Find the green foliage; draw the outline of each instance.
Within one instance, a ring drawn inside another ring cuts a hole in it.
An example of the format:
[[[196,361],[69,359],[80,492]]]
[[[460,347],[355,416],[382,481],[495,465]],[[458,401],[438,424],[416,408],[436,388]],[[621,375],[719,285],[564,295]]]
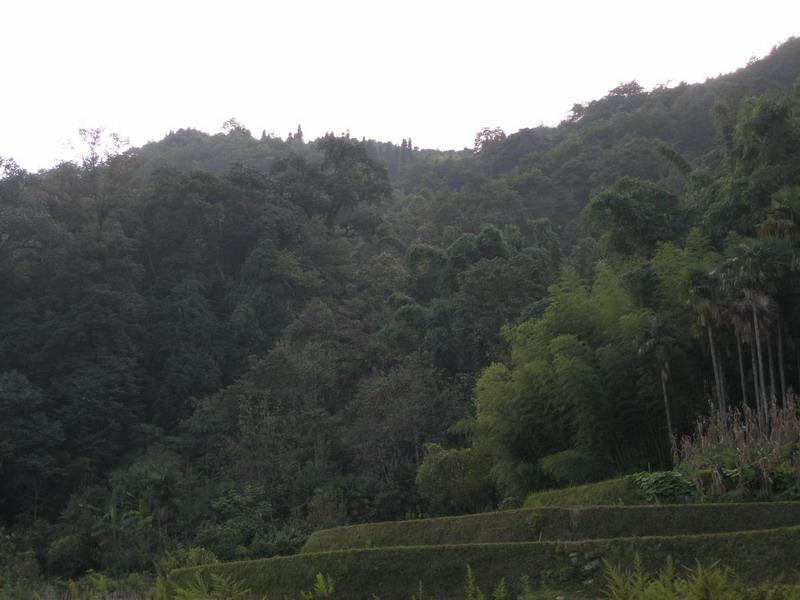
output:
[[[474,573],[471,567],[467,564],[467,572],[464,585],[464,594],[465,600],[485,600],[485,597],[477,585]]]
[[[798,96],[783,94],[800,71],[797,39],[745,69],[702,85],[644,90],[634,82],[620,85],[603,98],[577,106],[563,125],[483,135],[479,152],[418,150],[406,139],[401,145],[331,136],[307,143],[300,128],[285,140],[264,134],[259,141],[233,119],[218,136],[185,129],[118,156],[101,155],[101,130],[84,130],[90,149],[85,161],[31,174],[4,158],[0,168],[0,521],[15,530],[14,554],[25,572],[35,555],[47,573],[76,581],[90,570],[119,575],[181,552],[184,544],[201,545],[223,560],[291,553],[303,542],[308,527],[517,505],[530,491],[672,465],[673,441],[690,432],[712,396],[720,412],[753,406],[767,443],[700,445],[681,467],[707,497],[797,496],[794,439],[776,442],[771,431],[789,435],[790,414],[770,415],[772,397],[782,410],[796,374],[798,263]],[[631,480],[529,497],[530,503],[642,501],[642,491]],[[202,550],[188,551],[173,566],[211,559]],[[719,133],[716,150],[710,107],[716,102]]]
[[[246,485],[240,489],[230,489],[212,504],[213,518],[202,523],[199,527],[194,542],[201,547],[207,548],[217,557],[228,560],[249,555],[258,537],[268,529],[272,514],[272,507],[264,498],[262,492],[254,486]]]
[[[230,578],[212,573],[207,578],[198,573],[193,581],[189,582],[183,587],[175,587],[173,597],[177,600],[243,600],[251,597],[249,590],[240,582]]]
[[[422,497],[426,499],[434,512],[445,514],[471,512],[477,512],[491,506],[493,494],[492,484],[487,474],[490,463],[488,456],[481,456],[479,451],[473,448],[445,449],[437,444],[426,444],[424,459],[417,472],[416,484]]]
[[[4,528],[0,526],[0,596],[11,600],[22,599],[34,589],[39,588],[40,578],[40,568],[33,551],[24,548],[17,537],[6,532]]]
[[[667,241],[673,239],[679,232],[681,226],[677,198],[666,190],[655,184],[627,177],[617,180],[612,189],[605,191],[592,199],[588,209],[593,222],[607,241],[610,250],[627,254],[640,253],[646,255],[652,253],[658,241]]]
[[[725,568],[716,563],[704,566],[698,562],[696,566],[681,573],[676,570],[671,561],[655,576],[645,572],[637,554],[631,571],[620,569],[606,562],[605,574],[607,581],[603,597],[612,600],[702,600],[710,598],[723,598],[733,600],[746,600],[787,599],[795,597],[799,590],[795,587],[783,586],[776,584],[765,583],[755,587],[745,587],[730,569]]]
[[[155,560],[156,573],[160,576],[166,576],[173,570],[178,568],[191,567],[219,562],[216,555],[212,552],[204,548],[195,546],[188,547],[181,546]]]
[[[572,486],[586,483],[597,478],[597,474],[602,471],[603,466],[595,464],[591,456],[577,449],[570,449],[541,458],[538,462],[538,466],[544,474],[559,483]]]
[[[797,534],[797,526],[781,529],[745,532],[570,541],[417,546],[347,550],[314,553],[175,571],[169,578],[173,585],[183,586],[200,572],[216,574],[246,582],[253,593],[280,597],[291,596],[313,584],[317,573],[326,573],[336,581],[335,598],[370,597],[373,593],[390,600],[408,598],[418,584],[420,572],[425,574],[424,585],[428,597],[442,597],[464,588],[464,563],[475,565],[475,586],[480,582],[519,581],[523,575],[534,573],[536,577],[531,586],[539,587],[548,574],[563,576],[562,585],[577,585],[588,593],[598,593],[603,582],[598,578],[583,587],[583,564],[574,565],[569,556],[599,556],[613,564],[630,564],[635,554],[639,554],[643,571],[652,572],[663,566],[664,556],[672,556],[677,569],[693,565],[700,559],[704,567],[717,561],[729,567],[751,585],[770,581],[800,566],[793,550]]]
[[[61,424],[49,417],[42,393],[22,374],[16,371],[0,373],[0,485],[4,489],[2,504],[17,505],[28,505],[33,519],[37,518],[43,501],[42,494],[48,479],[60,477],[62,470],[54,455],[54,451],[63,439],[63,430]]]
[[[695,492],[694,486],[679,471],[662,471],[660,472],[644,472],[631,475],[632,479],[641,490],[643,495],[648,501],[662,503],[684,502],[693,497]]]
[[[652,436],[642,434],[651,422],[652,412],[664,406],[653,382],[653,365],[644,361],[637,351],[636,342],[646,322],[644,313],[635,309],[631,296],[616,273],[608,266],[600,265],[594,285],[588,289],[573,270],[565,269],[559,282],[550,289],[551,301],[540,318],[517,325],[506,333],[511,345],[511,367],[496,363],[484,371],[475,388],[477,423],[476,447],[492,452],[495,463],[493,474],[501,492],[508,496],[523,496],[532,489],[561,481],[576,482],[602,478],[616,470],[624,470],[648,454],[656,461],[663,446],[653,446]]]
[[[304,600],[312,600],[326,598],[330,598],[334,595],[335,588],[333,580],[329,575],[325,575],[321,573],[317,573],[314,580],[314,584],[312,590],[308,592],[301,592],[301,598]]]

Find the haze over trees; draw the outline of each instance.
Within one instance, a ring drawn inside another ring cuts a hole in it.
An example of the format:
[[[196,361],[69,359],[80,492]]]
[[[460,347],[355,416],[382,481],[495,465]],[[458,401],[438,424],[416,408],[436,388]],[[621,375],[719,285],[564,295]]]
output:
[[[508,134],[488,127],[477,134],[474,149],[444,152],[332,134],[309,142],[299,128],[286,138],[253,135],[233,119],[216,135],[180,129],[156,143],[103,155],[94,131],[83,164],[67,163],[33,174],[4,158],[0,165],[0,552],[21,556],[48,576],[75,577],[92,569],[116,575],[153,569],[154,558],[201,548],[224,560],[291,553],[314,527],[517,505],[528,492],[654,467],[672,467],[674,444],[712,404],[722,414],[747,406],[770,428],[770,410],[800,386],[800,317],[794,300],[800,290],[800,42],[794,39],[738,72],[702,84],[645,90],[633,80],[594,101],[576,105],[559,127],[539,127]]]

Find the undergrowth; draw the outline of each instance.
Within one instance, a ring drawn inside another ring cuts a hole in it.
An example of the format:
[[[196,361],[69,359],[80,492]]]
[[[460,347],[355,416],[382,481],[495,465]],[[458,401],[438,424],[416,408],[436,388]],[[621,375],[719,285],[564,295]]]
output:
[[[800,595],[800,588],[776,583],[766,583],[753,588],[747,587],[729,570],[715,563],[705,567],[698,562],[695,568],[679,573],[669,558],[664,569],[654,575],[648,574],[643,568],[638,555],[634,559],[633,569],[627,570],[620,569],[606,562],[606,585],[603,598],[607,600],[796,600]]]
[[[669,557],[662,571],[653,574],[645,570],[637,554],[631,569],[620,568],[610,563],[605,562],[605,583],[600,598],[607,600],[797,600],[800,596],[800,586],[777,583],[764,583],[755,587],[746,586],[733,572],[717,563],[705,565],[698,562],[694,568],[677,570]],[[204,580],[199,574],[194,581],[177,589],[172,597],[176,600],[267,600],[266,596],[253,596],[243,583],[216,575]],[[512,592],[503,578],[493,585],[491,594],[485,593],[479,585],[472,567],[467,564],[463,587],[446,596],[466,600],[538,600],[543,590],[534,591],[527,576],[522,578],[516,592]],[[334,597],[335,587],[331,575],[317,573],[311,591],[298,591],[297,600],[322,600]],[[407,597],[411,600],[438,600],[434,596],[426,594],[423,582],[420,580],[416,591]],[[381,600],[380,596],[374,594],[370,600]]]
[[[680,472],[694,483],[698,497],[706,499],[800,499],[800,404],[796,396],[790,395],[782,405],[771,402],[766,420],[746,406],[725,415],[713,410],[710,417],[698,420],[693,434],[682,439],[678,453]]]

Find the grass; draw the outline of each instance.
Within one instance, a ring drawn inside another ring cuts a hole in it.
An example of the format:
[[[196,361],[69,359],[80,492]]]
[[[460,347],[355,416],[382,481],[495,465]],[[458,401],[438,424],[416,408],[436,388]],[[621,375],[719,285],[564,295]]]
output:
[[[686,535],[764,529],[800,525],[800,502],[770,503],[620,506],[521,509],[464,516],[347,526],[313,532],[300,553],[311,553],[337,550],[381,547],[543,541],[571,541],[623,537]]]
[[[644,504],[646,500],[630,476],[574,487],[536,492],[529,495],[524,502],[524,507],[528,508],[548,506],[568,507],[573,506],[595,506]]]
[[[460,597],[467,564],[471,565],[481,586],[488,589],[502,578],[513,585],[523,576],[530,576],[532,584],[564,588],[572,586],[595,592],[603,585],[596,569],[600,559],[619,565],[630,565],[637,553],[644,568],[652,572],[661,568],[667,556],[671,556],[677,566],[694,566],[697,560],[707,564],[717,561],[733,569],[743,580],[756,583],[788,574],[791,579],[800,567],[800,555],[796,551],[800,538],[800,526],[769,530],[693,535],[637,537],[575,541],[527,542],[393,547],[331,551],[252,561],[203,566],[173,571],[169,577],[171,584],[183,585],[198,573],[209,574],[214,573],[242,581],[255,593],[268,595],[271,600],[296,599],[298,591],[312,587],[317,572],[330,575],[337,584],[333,599],[354,600],[378,595],[383,600],[407,600],[421,581],[428,597],[446,600]]]

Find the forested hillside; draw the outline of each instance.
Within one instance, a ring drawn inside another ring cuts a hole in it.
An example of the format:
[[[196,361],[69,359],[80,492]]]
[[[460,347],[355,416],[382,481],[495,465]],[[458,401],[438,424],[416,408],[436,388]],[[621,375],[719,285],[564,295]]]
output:
[[[101,131],[88,131],[84,161],[29,174],[8,157],[0,162],[0,563],[9,586],[38,576],[74,578],[94,569],[115,576],[184,566],[212,555],[224,561],[293,553],[313,529],[353,523],[519,506],[528,492],[673,465],[676,441],[713,407],[722,415],[747,407],[768,429],[772,411],[800,387],[800,273],[800,40],[793,39],[737,72],[698,84],[644,89],[633,80],[594,101],[574,106],[562,124],[511,133],[484,128],[471,150],[440,151],[331,134],[309,142],[300,128],[285,138],[253,134],[233,119],[219,135],[183,129],[142,147],[104,155]]]

